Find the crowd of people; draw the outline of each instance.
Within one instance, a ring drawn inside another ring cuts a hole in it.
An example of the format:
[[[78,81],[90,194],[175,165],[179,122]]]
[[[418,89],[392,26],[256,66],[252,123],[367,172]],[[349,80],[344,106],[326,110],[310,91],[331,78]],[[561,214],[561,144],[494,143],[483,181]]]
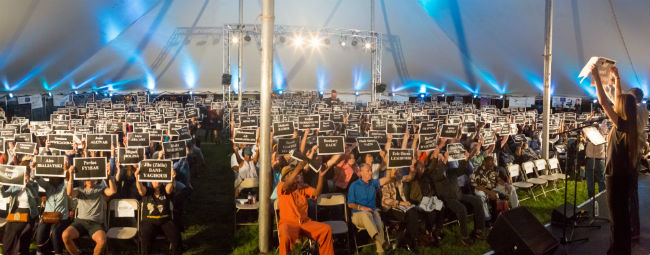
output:
[[[386,222],[396,223],[405,232],[398,245],[414,251],[423,246],[436,246],[443,239],[442,228],[444,223],[456,219],[460,225],[460,245],[470,245],[477,240],[483,240],[500,212],[519,206],[520,199],[513,183],[525,181],[523,171],[515,178],[508,169],[509,166],[541,159],[541,117],[536,110],[511,108],[496,109],[492,106],[479,106],[472,104],[415,101],[402,104],[387,102],[370,106],[360,106],[344,103],[336,98],[336,91],[332,91],[332,98],[320,98],[316,95],[305,95],[282,99],[276,98],[274,104],[284,104],[285,110],[274,109],[275,113],[286,114],[277,121],[294,121],[295,131],[287,136],[271,135],[273,141],[272,168],[275,189],[270,198],[279,202],[278,238],[280,254],[287,254],[293,249],[295,241],[303,236],[318,241],[320,254],[333,254],[332,227],[316,221],[332,220],[327,217],[315,219],[317,196],[326,193],[343,193],[347,198],[348,222],[357,229],[365,231],[375,244],[377,253],[381,254],[395,247],[387,242]],[[553,113],[551,121],[550,157],[559,158],[561,172],[576,180],[586,179],[590,197],[611,187],[605,185],[605,144],[594,145],[577,127],[589,122],[596,122],[600,132],[605,136],[618,123],[602,119],[604,115],[600,108],[588,113],[577,114],[573,111]],[[234,142],[231,166],[235,174],[235,193],[242,194],[239,184],[246,178],[258,178],[257,156],[259,152],[258,144],[240,144],[231,136]],[[302,108],[307,108],[307,114],[319,114],[321,122],[335,120],[337,112],[341,112],[343,116],[340,122],[334,122],[335,130],[321,131],[316,128],[299,129],[294,115]],[[345,151],[333,155],[319,155],[317,136],[345,136]],[[439,122],[434,146],[421,149],[420,129],[423,122]],[[391,149],[410,149],[412,154],[410,167],[389,167]],[[377,152],[361,152],[350,130],[356,130],[359,137],[374,137],[382,146]],[[384,141],[373,132],[388,130],[380,121],[397,120],[409,124],[403,134],[384,132]],[[244,105],[240,115],[232,108],[228,109],[232,135],[239,128],[257,128],[241,126],[238,116],[246,116],[246,109],[258,107],[253,102]],[[452,138],[439,133],[444,124],[454,124],[460,127]],[[288,137],[298,140],[294,150],[288,152],[279,141]],[[464,150],[460,158],[457,151],[450,151],[449,144],[460,144]],[[548,169],[541,169],[527,177],[536,177],[550,173]],[[646,129],[648,113],[640,117],[640,128]],[[638,98],[639,109],[645,107]],[[470,230],[470,214],[474,227]],[[640,142],[647,146],[647,137]],[[642,156],[647,158],[647,149]],[[338,214],[329,214],[333,219]],[[638,219],[636,228],[638,240]]]
[[[187,125],[191,138],[183,140],[183,157],[168,158],[163,143],[180,137],[166,125],[155,125],[149,121],[150,113],[144,115],[144,108],[161,106],[157,104],[137,104],[134,100],[130,102],[118,102],[126,107],[119,112],[136,113],[148,124],[144,131],[122,117],[110,118],[103,122],[104,116],[112,116],[111,104],[104,100],[103,105],[70,106],[57,110],[56,115],[63,115],[62,120],[53,125],[26,121],[16,118],[7,124],[4,129],[13,128],[16,134],[29,134],[35,146],[33,153],[16,150],[17,142],[3,132],[6,147],[0,157],[0,166],[25,166],[24,185],[11,185],[3,184],[0,190],[2,197],[0,213],[6,218],[1,229],[3,254],[29,254],[30,244],[35,242],[38,254],[79,254],[83,253],[101,254],[105,253],[111,237],[107,234],[112,226],[107,224],[109,217],[128,217],[110,211],[109,204],[124,200],[136,200],[138,204],[129,209],[140,211],[130,217],[139,223],[136,236],[138,247],[129,249],[131,253],[152,254],[153,243],[157,236],[164,235],[169,245],[161,251],[172,254],[181,254],[183,250],[181,234],[185,228],[182,217],[193,189],[191,178],[199,175],[205,166],[203,154],[198,147],[200,142],[196,137],[196,131],[203,122],[216,126],[216,119],[211,123],[207,117],[202,123],[194,118],[186,118],[181,114],[169,119],[176,123]],[[163,142],[150,140],[148,146],[139,148],[144,151],[141,159],[169,160],[172,164],[171,181],[141,181],[139,162],[120,162],[118,150],[128,147],[127,134],[134,132],[150,132],[154,129],[159,129]],[[104,158],[106,163],[106,178],[79,180],[74,176],[80,171],[74,159],[87,157]],[[77,131],[75,124],[61,125],[76,120],[93,130],[95,134],[113,134],[117,139],[112,142],[109,150],[97,151],[88,148],[86,138]],[[64,161],[59,177],[46,177],[36,174],[38,156],[63,155]],[[58,150],[48,138],[48,134],[72,134],[76,136],[70,150]],[[80,247],[78,240],[83,237],[89,237],[95,247]],[[106,122],[116,124],[122,128],[99,130]],[[11,172],[3,170],[3,176],[11,176]],[[170,105],[167,101],[160,109]]]

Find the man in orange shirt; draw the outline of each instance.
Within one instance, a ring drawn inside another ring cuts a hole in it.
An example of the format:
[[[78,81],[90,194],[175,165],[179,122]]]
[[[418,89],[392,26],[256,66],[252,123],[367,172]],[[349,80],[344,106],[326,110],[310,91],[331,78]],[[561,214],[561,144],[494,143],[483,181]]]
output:
[[[280,217],[278,225],[279,239],[279,250],[281,255],[285,255],[293,249],[294,242],[302,235],[319,242],[319,254],[324,255],[334,255],[332,235],[332,230],[329,225],[311,220],[308,216],[308,206],[307,197],[315,199],[320,195],[322,188],[324,176],[329,168],[319,172],[319,178],[316,190],[303,182],[302,171],[307,164],[307,160],[303,160],[295,166],[287,166],[282,169],[282,181],[278,183],[277,189],[279,213]]]

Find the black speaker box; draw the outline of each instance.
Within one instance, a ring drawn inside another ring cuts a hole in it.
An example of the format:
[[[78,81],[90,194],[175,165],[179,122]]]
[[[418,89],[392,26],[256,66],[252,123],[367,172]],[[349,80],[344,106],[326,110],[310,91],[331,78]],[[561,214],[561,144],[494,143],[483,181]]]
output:
[[[587,213],[584,210],[576,209],[577,213],[574,213],[574,205],[571,203],[567,202],[566,204],[561,205],[557,207],[552,211],[551,224],[558,226],[562,226],[565,224],[573,222],[574,218],[578,215]],[[566,216],[564,213],[564,208],[566,205]]]
[[[222,77],[222,84],[225,85],[231,85],[231,81],[232,75],[230,74],[223,74]]]
[[[526,207],[521,206],[501,213],[494,224],[493,228],[488,236],[487,241],[496,254],[532,254],[537,255],[553,253],[560,243],[534,216]]]

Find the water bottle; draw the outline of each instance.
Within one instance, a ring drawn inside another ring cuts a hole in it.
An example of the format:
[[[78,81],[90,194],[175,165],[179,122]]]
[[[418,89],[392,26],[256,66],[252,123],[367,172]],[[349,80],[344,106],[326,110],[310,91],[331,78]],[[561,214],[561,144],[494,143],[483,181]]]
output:
[[[248,196],[248,204],[253,204],[253,197],[251,193],[249,191]]]
[[[598,202],[596,201],[594,201],[595,205],[594,203],[595,216],[598,217],[599,215],[599,209]]]

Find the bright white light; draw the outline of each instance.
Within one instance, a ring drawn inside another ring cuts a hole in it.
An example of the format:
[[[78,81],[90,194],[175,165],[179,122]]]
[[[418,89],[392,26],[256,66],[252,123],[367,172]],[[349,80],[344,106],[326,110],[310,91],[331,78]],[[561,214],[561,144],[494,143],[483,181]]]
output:
[[[423,98],[426,96],[424,94],[420,94],[420,97]]]
[[[189,95],[193,95],[193,91],[189,91]]]
[[[340,46],[345,47],[346,45],[346,41],[341,41],[340,44]]]
[[[478,98],[478,95],[474,95],[474,98]]]
[[[594,104],[598,102],[598,100],[597,99],[593,99],[592,103],[594,103]]]
[[[231,41],[233,44],[237,44],[239,42],[239,38],[235,36],[233,37],[232,37]]]
[[[109,92],[109,96],[112,97],[113,95],[112,91],[110,94]]]
[[[645,104],[647,103],[647,100],[643,100],[642,103]]]
[[[51,92],[50,92],[48,92],[48,96],[50,96],[51,98],[52,94]]]
[[[359,96],[360,93],[358,91],[354,93],[356,94],[354,95]]]
[[[372,45],[370,45],[372,44],[368,42],[364,44],[364,48],[366,49],[370,49]]]
[[[324,92],[322,91],[318,92],[321,94],[319,95],[324,95]]]
[[[9,93],[9,97],[12,98],[14,97],[14,94],[13,93]]]
[[[499,98],[502,99],[505,97],[502,95],[500,95]]]
[[[442,97],[445,97],[445,94],[442,94]]]
[[[278,93],[281,95],[283,94],[283,91],[281,90],[280,89]]]
[[[304,43],[304,41],[302,37],[298,36],[294,38],[293,42],[294,46],[301,47]]]
[[[311,47],[316,48],[320,46],[321,44],[321,40],[319,38],[315,37],[313,37],[310,41],[310,43]]]
[[[74,94],[78,94],[78,91],[74,91]]]

